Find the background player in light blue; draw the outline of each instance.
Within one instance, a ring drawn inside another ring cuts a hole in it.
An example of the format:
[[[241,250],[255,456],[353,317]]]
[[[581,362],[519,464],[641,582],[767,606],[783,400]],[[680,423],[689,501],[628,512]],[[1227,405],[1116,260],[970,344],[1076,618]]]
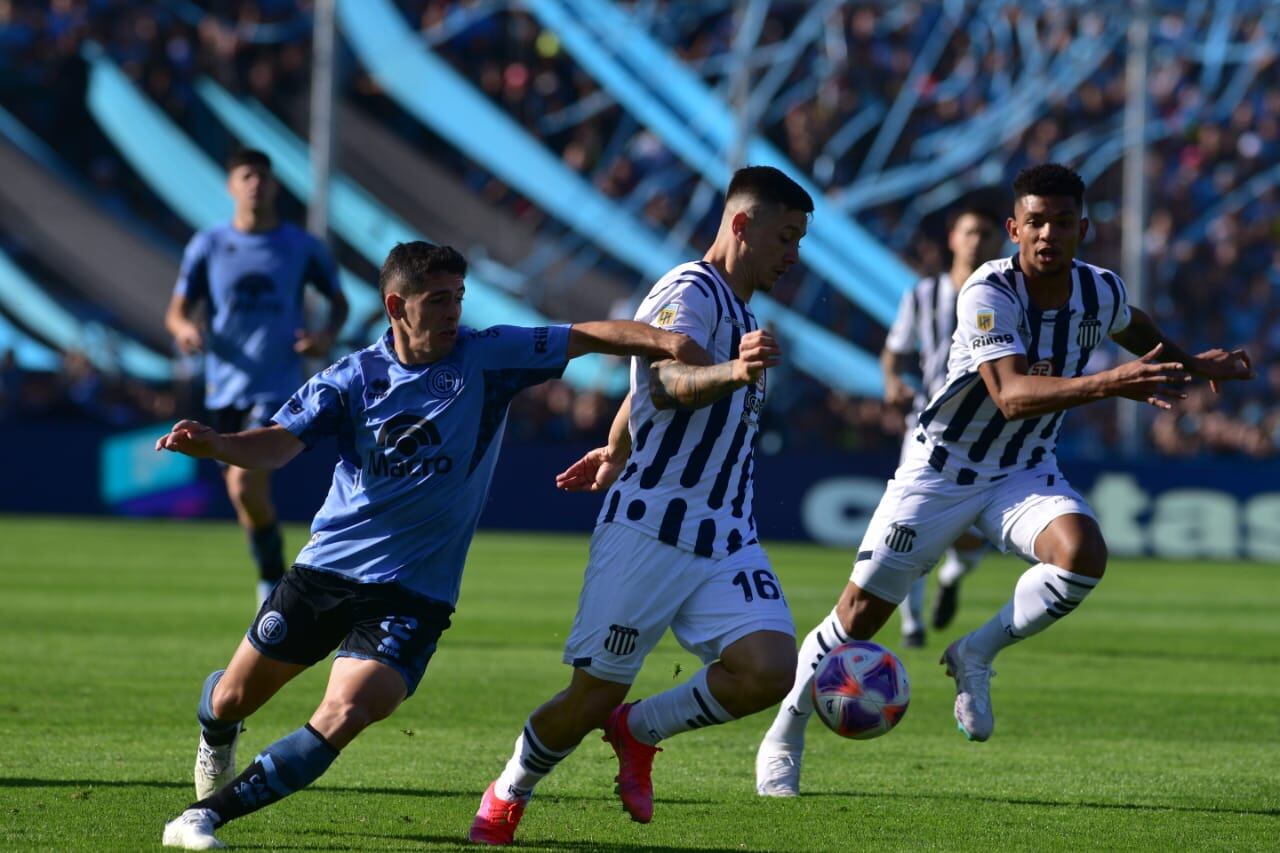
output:
[[[202,728],[195,775],[198,801],[165,827],[164,844],[196,850],[222,846],[213,829],[311,784],[362,729],[389,715],[415,689],[456,604],[465,558],[497,459],[510,399],[522,389],[561,374],[569,358],[593,352],[705,362],[709,356],[686,336],[625,320],[533,328],[501,326],[476,331],[459,326],[466,262],[455,250],[417,241],[393,248],[380,273],[380,287],[391,328],[378,343],[345,357],[310,380],[275,413],[270,426],[225,435],[195,421],[181,421],[156,447],[255,469],[279,468],[321,437],[336,436],[339,457],[328,496],[312,525],[312,536],[289,573],[268,598],[225,671],[215,672],[207,679],[197,712]],[[299,673],[339,647],[325,696],[307,725],[265,748],[239,777],[235,771],[234,745],[243,721]]]
[[[267,155],[248,148],[233,155],[227,163],[227,187],[236,207],[232,221],[197,233],[186,247],[179,277],[166,316],[166,326],[184,354],[204,353],[205,401],[209,423],[218,432],[231,432],[263,426],[302,381],[302,356],[326,357],[349,310],[338,283],[335,263],[322,242],[299,227],[279,221],[275,207],[278,190]],[[222,468],[228,495],[247,537],[259,573],[258,598],[262,602],[284,572],[283,544],[270,492],[269,472],[230,465]],[[307,331],[303,308],[303,292],[308,283],[327,298],[330,308],[326,328]]]

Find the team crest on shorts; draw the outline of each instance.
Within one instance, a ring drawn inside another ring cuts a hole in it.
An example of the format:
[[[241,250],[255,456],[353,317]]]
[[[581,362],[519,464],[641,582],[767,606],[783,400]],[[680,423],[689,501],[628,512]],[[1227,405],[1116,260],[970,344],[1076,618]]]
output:
[[[654,320],[654,325],[660,328],[667,328],[674,324],[678,314],[679,307],[677,303],[669,303],[660,309]]]
[[[913,528],[897,523],[892,523],[884,543],[892,550],[899,553],[909,552],[913,546],[916,532]]]
[[[976,313],[976,324],[979,331],[984,332],[989,332],[994,328],[995,322],[995,314],[994,310],[981,310]]]
[[[265,614],[259,621],[257,629],[257,634],[260,641],[267,645],[275,645],[284,640],[287,634],[287,622],[280,612],[272,610]]]
[[[604,642],[604,646],[607,651],[619,656],[630,655],[635,649],[639,631],[633,627],[611,624],[609,628],[609,633]]]

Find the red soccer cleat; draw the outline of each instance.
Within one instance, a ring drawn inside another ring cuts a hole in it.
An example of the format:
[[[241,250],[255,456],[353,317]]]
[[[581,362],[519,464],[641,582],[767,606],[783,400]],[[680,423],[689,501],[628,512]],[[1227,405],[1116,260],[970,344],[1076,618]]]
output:
[[[651,778],[652,764],[655,754],[662,749],[641,742],[632,735],[628,726],[629,713],[636,702],[617,706],[611,713],[606,724],[603,740],[613,747],[619,763],[619,771],[615,779],[617,792],[625,809],[635,822],[649,823],[653,813],[653,790]]]
[[[470,829],[469,840],[475,843],[493,845],[506,845],[512,843],[515,831],[528,801],[523,800],[509,801],[502,799],[495,794],[494,783],[490,783],[484,795]]]

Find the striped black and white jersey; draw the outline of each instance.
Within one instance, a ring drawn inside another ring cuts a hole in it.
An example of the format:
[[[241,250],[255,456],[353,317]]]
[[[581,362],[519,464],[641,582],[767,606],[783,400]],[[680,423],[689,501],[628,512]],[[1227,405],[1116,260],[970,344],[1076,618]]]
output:
[[[921,413],[915,439],[928,446],[930,465],[961,484],[999,479],[1015,469],[1035,467],[1053,454],[1065,412],[1008,422],[996,407],[978,370],[980,364],[1010,355],[1025,354],[1031,375],[1082,376],[1090,357],[1104,338],[1127,328],[1131,319],[1125,287],[1116,273],[1079,261],[1073,261],[1071,297],[1059,310],[1040,311],[1031,303],[1016,256],[985,263],[965,282],[957,301],[957,326],[952,343],[947,382]]]
[[[631,399],[630,424],[632,451],[627,467],[606,496],[597,524],[618,523],[644,531],[662,542],[707,557],[720,558],[758,541],[752,507],[752,470],[759,419],[765,396],[765,377],[699,410],[657,410],[652,403],[647,360],[631,360]],[[715,364],[738,358],[740,338],[759,324],[747,304],[736,296],[711,263],[693,261],[674,268],[655,284],[638,309],[635,320],[688,335],[707,350]]]
[[[885,340],[885,349],[900,355],[918,354],[922,380],[922,393],[917,393],[913,409],[922,410],[929,399],[946,384],[950,349],[956,326],[956,310],[957,292],[950,274],[923,278],[902,297],[897,314]]]

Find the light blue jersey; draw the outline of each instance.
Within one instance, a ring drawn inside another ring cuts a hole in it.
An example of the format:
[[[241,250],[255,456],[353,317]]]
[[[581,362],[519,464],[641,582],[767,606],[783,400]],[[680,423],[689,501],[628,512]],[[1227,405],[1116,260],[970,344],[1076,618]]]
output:
[[[308,282],[329,297],[339,289],[335,263],[324,245],[307,231],[285,223],[266,233],[246,233],[226,224],[196,233],[185,250],[176,292],[192,303],[207,301],[209,318],[205,345],[206,405],[209,409],[246,408],[266,403],[276,406],[291,395],[303,377],[300,356],[293,351],[297,330],[304,328],[303,289]]]
[[[533,327],[499,326],[481,330],[461,329],[453,352],[432,364],[408,366],[398,362],[389,332],[376,344],[345,357],[308,381],[272,419],[310,446],[321,437],[337,435],[339,457],[327,499],[313,521],[312,536],[297,558],[297,564],[339,574],[361,583],[395,582],[431,599],[455,606],[467,551],[478,521],[497,460],[510,401],[519,390],[561,375],[568,360],[568,326]]]

